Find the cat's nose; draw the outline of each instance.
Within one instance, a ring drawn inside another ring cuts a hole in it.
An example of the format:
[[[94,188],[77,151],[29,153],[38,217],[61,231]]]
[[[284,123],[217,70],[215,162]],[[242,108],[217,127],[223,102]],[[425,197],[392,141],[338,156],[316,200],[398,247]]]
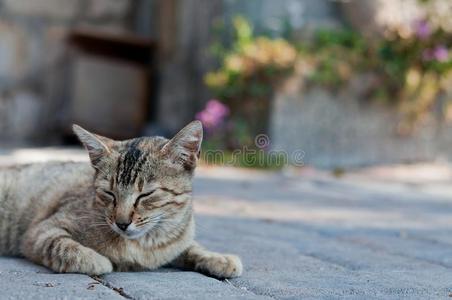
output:
[[[117,227],[123,231],[126,231],[128,227],[131,223],[132,222],[126,223],[122,223],[116,222]]]

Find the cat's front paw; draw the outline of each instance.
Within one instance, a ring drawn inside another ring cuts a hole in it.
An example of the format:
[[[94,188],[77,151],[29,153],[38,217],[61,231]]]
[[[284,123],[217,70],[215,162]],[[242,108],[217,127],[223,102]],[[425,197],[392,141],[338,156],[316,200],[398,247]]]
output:
[[[97,255],[93,255],[91,259],[91,264],[88,269],[85,273],[89,275],[100,275],[109,273],[113,272],[113,265],[109,259],[104,256],[97,253],[98,252],[92,251]]]
[[[235,255],[230,255],[228,254],[224,255],[220,254],[216,254],[209,257],[205,259],[203,269],[209,274],[218,278],[231,278],[241,276],[243,268],[241,261],[239,257]]]
[[[98,253],[92,249],[86,247],[80,246],[78,250],[72,253],[68,253],[67,261],[59,266],[61,267],[55,271],[67,273],[81,273],[89,275],[99,275],[109,273],[113,271],[113,266],[110,260],[104,256]],[[72,258],[69,256],[74,256]]]

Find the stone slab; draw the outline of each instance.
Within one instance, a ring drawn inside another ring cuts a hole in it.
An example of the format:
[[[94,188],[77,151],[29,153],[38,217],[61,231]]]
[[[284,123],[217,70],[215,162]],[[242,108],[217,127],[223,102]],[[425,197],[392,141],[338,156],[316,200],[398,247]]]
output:
[[[74,274],[54,274],[48,270],[17,258],[0,258],[0,299],[111,299],[258,299],[262,298],[283,299],[433,299],[448,298],[452,293],[452,186],[424,179],[415,185],[399,180],[385,181],[356,173],[337,178],[316,172],[312,175],[261,172],[212,168],[201,168],[196,176],[194,190],[197,219],[197,239],[208,248],[220,252],[236,253],[243,258],[244,276],[223,282],[197,273],[168,269],[135,273],[114,273],[103,276],[93,288],[89,288],[95,280],[89,276]],[[45,159],[51,152],[54,157],[81,159],[79,151],[48,149],[40,151],[29,149],[20,157],[21,149],[1,152],[0,161],[22,161],[33,158]]]

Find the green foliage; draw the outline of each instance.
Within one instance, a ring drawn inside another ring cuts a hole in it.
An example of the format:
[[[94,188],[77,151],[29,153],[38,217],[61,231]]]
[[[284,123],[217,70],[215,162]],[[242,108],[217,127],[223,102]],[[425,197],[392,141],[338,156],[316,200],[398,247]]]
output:
[[[418,26],[410,36],[402,36],[396,32],[390,32],[386,38],[377,42],[371,43],[357,33],[349,30],[322,30],[317,33],[312,43],[308,46],[303,47],[303,58],[310,66],[311,71],[305,75],[311,84],[332,88],[338,88],[346,85],[351,78],[355,78],[363,73],[372,74],[374,81],[366,94],[372,99],[396,105],[403,116],[401,126],[404,131],[411,130],[436,104],[438,100],[451,85],[452,61],[449,56],[449,52],[452,45],[452,35],[439,28],[435,28],[426,20],[420,20]]]
[[[272,86],[281,78],[289,74],[293,69],[297,55],[295,47],[283,39],[270,39],[266,37],[255,37],[250,23],[242,17],[237,17],[233,20],[234,30],[234,37],[232,45],[229,49],[220,48],[216,43],[214,47],[215,54],[221,59],[221,63],[220,67],[217,71],[208,73],[205,77],[205,81],[207,85],[217,97],[225,101],[232,99],[260,98],[268,98],[272,91]]]
[[[217,133],[210,136],[210,147],[233,150],[245,146],[253,146],[254,135],[265,132],[272,93],[281,81],[295,71],[306,78],[308,86],[318,86],[335,90],[346,87],[351,79],[359,78],[363,74],[369,75],[370,81],[365,92],[366,100],[383,102],[392,105],[398,109],[402,116],[402,121],[398,128],[405,132],[412,130],[421,120],[439,104],[452,97],[452,61],[450,53],[452,46],[452,34],[431,20],[438,20],[434,15],[419,21],[411,34],[402,34],[396,30],[387,33],[383,39],[370,41],[357,32],[347,28],[338,30],[323,29],[316,32],[313,39],[299,43],[279,38],[273,39],[263,36],[254,36],[252,25],[245,19],[237,16],[233,21],[233,38],[231,46],[226,48],[220,43],[214,43],[211,49],[220,61],[219,69],[205,75],[205,82],[216,97],[228,105],[231,111],[231,124],[239,124],[227,129],[223,128]],[[452,111],[447,104],[452,101],[447,101],[441,107],[445,115],[452,115]],[[288,25],[285,31],[289,37],[292,29]],[[244,165],[238,159],[237,164]]]
[[[205,82],[213,93],[215,97],[227,104],[230,110],[230,121],[223,127],[218,129],[207,137],[207,146],[211,149],[223,149],[229,151],[233,151],[244,147],[255,148],[254,141],[254,136],[266,132],[266,129],[270,107],[270,99],[276,85],[284,78],[293,72],[298,56],[296,48],[286,40],[280,38],[274,39],[263,36],[254,36],[252,27],[248,21],[240,16],[233,19],[234,32],[231,47],[225,48],[219,43],[214,43],[211,49],[220,61],[220,66],[216,71],[206,74]],[[245,162],[243,157],[238,155],[233,162],[238,166],[273,168],[274,163],[269,160],[262,161],[262,157],[255,163]],[[261,156],[266,154],[259,151]]]
[[[313,71],[306,74],[308,81],[313,84],[334,88],[338,88],[344,84],[360,69],[364,69],[370,62],[365,59],[369,50],[363,37],[353,31],[344,29],[345,30],[319,30],[315,35],[312,43],[301,46],[301,58],[308,63]]]

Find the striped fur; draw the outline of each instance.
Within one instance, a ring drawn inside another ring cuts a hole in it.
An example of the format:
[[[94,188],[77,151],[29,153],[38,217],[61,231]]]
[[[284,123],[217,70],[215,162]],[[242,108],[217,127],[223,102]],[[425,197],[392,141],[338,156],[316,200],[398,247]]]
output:
[[[91,133],[75,125],[74,130],[89,153],[91,165],[83,163],[50,163],[27,165],[0,169],[0,255],[22,255],[57,272],[73,272],[91,274],[101,274],[110,272],[115,269],[120,271],[152,269],[171,263],[181,268],[194,270],[220,278],[239,276],[242,270],[240,259],[235,256],[206,251],[194,241],[195,229],[191,194],[193,173],[202,137],[202,128],[199,122],[192,122],[171,140],[160,137],[148,137],[122,141],[114,141]],[[121,224],[129,224],[125,230],[120,229]]]

